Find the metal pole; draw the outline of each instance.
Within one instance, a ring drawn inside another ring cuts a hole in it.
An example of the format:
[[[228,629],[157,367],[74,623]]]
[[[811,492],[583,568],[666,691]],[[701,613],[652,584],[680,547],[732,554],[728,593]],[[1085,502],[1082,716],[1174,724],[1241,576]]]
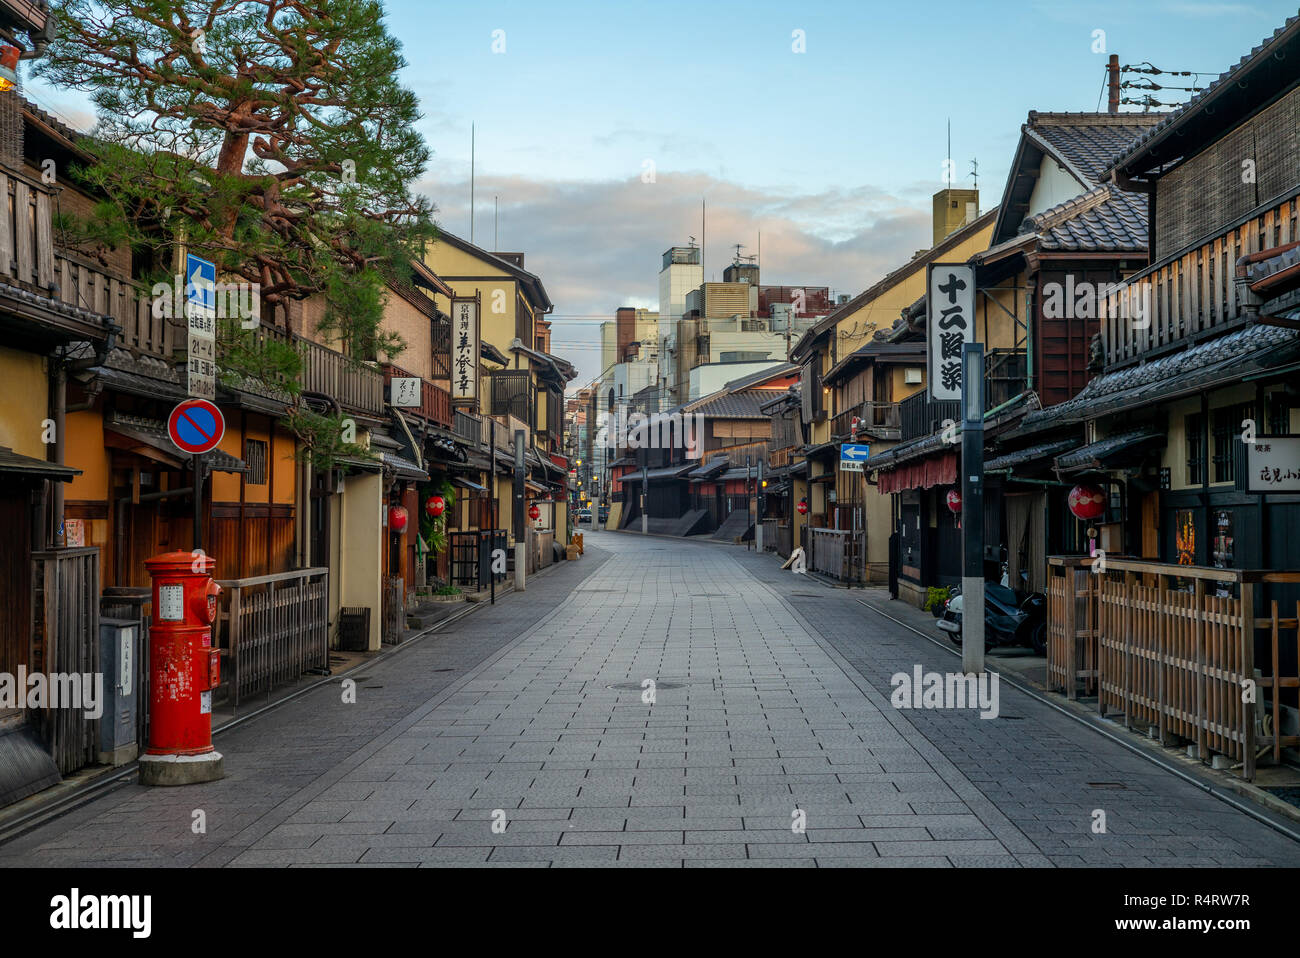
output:
[[[203,489],[202,456],[197,454],[192,457],[192,466],[194,474],[193,521],[193,549],[198,550],[202,548],[202,493]]]
[[[984,360],[982,343],[965,343],[962,349],[962,404],[963,410],[961,466],[963,567],[962,586],[962,665],[964,674],[984,672],[985,618],[983,555],[984,548],[983,487],[983,414]]]
[[[496,472],[495,419],[490,419],[490,481],[489,491],[491,506],[491,526],[489,542],[489,553],[492,560],[489,565],[490,573],[490,588],[491,604],[495,605],[495,568],[496,534],[499,520],[498,513],[498,490]]]
[[[641,522],[643,535],[648,535],[648,464],[643,462],[642,492],[641,513]]]
[[[755,489],[756,508],[755,513],[755,552],[763,553],[764,544],[763,539],[763,529],[764,495],[763,491],[764,471],[764,462],[761,458],[757,465],[757,479]]]
[[[753,502],[753,497],[750,491],[753,478],[753,464],[747,461],[746,484],[746,504],[747,517],[749,516]],[[746,542],[747,552],[752,546],[752,538]]]
[[[525,512],[525,487],[524,483],[525,451],[525,432],[517,429],[514,433],[514,526],[516,538],[515,547],[515,588],[519,591],[524,591],[526,582],[527,532]]]

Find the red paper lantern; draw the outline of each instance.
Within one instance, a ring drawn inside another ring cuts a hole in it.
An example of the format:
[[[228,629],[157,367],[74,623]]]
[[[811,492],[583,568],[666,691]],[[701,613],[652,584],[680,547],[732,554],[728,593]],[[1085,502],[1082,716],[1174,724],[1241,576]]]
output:
[[[427,514],[432,518],[436,518],[442,515],[446,507],[445,499],[439,495],[435,495],[428,499],[425,506]]]
[[[960,515],[962,508],[962,497],[960,491],[955,488],[948,491],[946,498],[946,504],[952,514]]]
[[[1072,514],[1080,520],[1090,520],[1098,518],[1104,514],[1106,506],[1106,495],[1099,487],[1088,485],[1077,485],[1070,492],[1068,498],[1068,506]]]
[[[528,515],[530,519],[537,520],[540,516],[540,508],[534,503],[528,508]]]
[[[796,508],[801,516],[807,514],[809,508],[806,499],[801,499]]]
[[[391,506],[388,513],[389,526],[392,532],[397,533],[403,532],[407,524],[409,517],[406,508],[399,506]]]

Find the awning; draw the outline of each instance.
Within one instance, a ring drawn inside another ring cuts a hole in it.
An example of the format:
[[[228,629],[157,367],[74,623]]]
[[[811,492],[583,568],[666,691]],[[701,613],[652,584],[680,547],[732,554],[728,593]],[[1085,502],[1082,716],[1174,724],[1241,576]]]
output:
[[[694,469],[693,464],[689,464],[655,468],[645,471],[645,477],[652,481],[678,478]],[[641,470],[637,470],[620,477],[617,481],[627,483],[625,482],[641,481],[643,474]]]
[[[384,468],[398,478],[421,481],[428,481],[429,475],[417,464],[395,453],[384,451],[379,454]]]
[[[450,481],[455,486],[473,491],[481,492],[486,491],[486,487],[477,483],[459,476],[453,476]]]
[[[706,463],[697,467],[688,473],[688,478],[695,480],[712,478],[726,469],[730,462],[726,454],[710,458]]]
[[[986,472],[1003,470],[1037,460],[1046,460],[1048,467],[1053,458],[1078,446],[1081,441],[1076,438],[1071,438],[1046,442],[1005,453],[995,458],[986,460],[984,466]]]
[[[1165,444],[1165,435],[1162,431],[1146,428],[1131,431],[1111,436],[1057,457],[1054,465],[1058,473],[1065,474],[1122,467],[1128,465],[1139,465],[1148,449]]]
[[[141,422],[128,423],[110,420],[103,423],[105,436],[119,436],[121,441],[111,444],[111,448],[119,448],[177,468],[184,468],[192,457],[178,449],[165,431]],[[211,471],[238,473],[246,472],[249,468],[242,460],[216,448],[202,456],[204,464]]]
[[[879,472],[877,491],[881,494],[890,494],[911,489],[928,489],[936,486],[955,485],[958,480],[958,455],[953,451],[921,460],[904,464],[893,470]]]
[[[10,447],[0,447],[0,473],[29,477],[35,479],[50,479],[60,481],[70,481],[76,476],[81,474],[82,470],[15,453]]]
[[[531,480],[525,479],[524,483],[525,489],[537,493],[543,493],[548,491],[546,486],[535,482]]]

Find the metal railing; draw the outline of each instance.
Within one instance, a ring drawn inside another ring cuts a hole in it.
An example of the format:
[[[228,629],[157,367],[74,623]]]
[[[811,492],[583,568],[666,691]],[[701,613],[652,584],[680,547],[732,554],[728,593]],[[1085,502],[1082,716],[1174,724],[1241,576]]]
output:
[[[492,530],[479,530],[451,533],[450,572],[452,585],[479,591],[489,587],[493,576],[492,557],[494,551],[500,549],[508,557],[506,529]],[[506,572],[495,573],[498,585],[506,580]]]
[[[227,656],[229,668],[222,671],[222,683],[235,707],[249,695],[294,681],[308,670],[328,667],[329,618],[329,569],[311,568],[284,573],[219,582],[223,590],[220,597],[216,640]]]
[[[836,436],[850,435],[853,418],[859,418],[862,426],[874,428],[899,428],[899,403],[867,401],[855,405],[849,409],[836,415],[831,422],[831,435]]]

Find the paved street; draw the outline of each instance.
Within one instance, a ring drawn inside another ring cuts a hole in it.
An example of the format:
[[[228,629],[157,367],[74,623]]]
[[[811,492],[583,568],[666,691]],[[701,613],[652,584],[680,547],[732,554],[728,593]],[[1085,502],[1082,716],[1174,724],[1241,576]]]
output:
[[[587,556],[534,579],[528,589],[365,668],[357,680],[357,703],[345,704],[337,681],[218,737],[229,771],[225,781],[180,789],[124,787],[0,849],[3,865],[331,865],[904,866],[1295,865],[1300,859],[1296,843],[1003,684],[999,719],[985,720],[969,709],[897,710],[889,704],[891,674],[956,669],[955,658],[862,605],[861,596],[778,571],[776,559],[727,546],[589,532]],[[1096,810],[1105,811],[1106,833],[1093,833]],[[199,809],[206,819],[203,835],[191,829]]]

